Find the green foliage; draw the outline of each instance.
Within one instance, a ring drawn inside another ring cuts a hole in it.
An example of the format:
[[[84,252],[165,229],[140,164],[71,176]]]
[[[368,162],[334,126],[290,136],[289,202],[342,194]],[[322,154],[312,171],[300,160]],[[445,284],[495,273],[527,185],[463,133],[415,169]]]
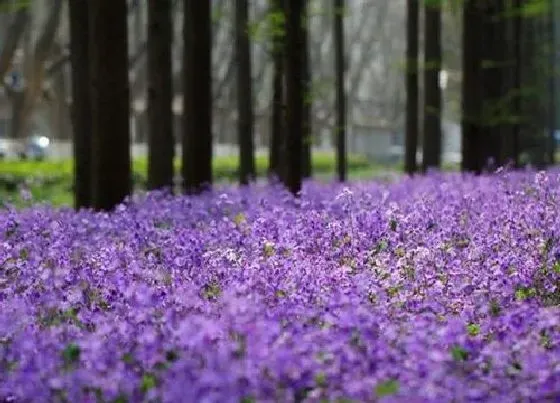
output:
[[[79,362],[81,351],[80,346],[74,343],[69,343],[62,352],[62,357],[64,364],[65,368],[69,368]]]
[[[154,388],[157,386],[157,381],[156,376],[150,373],[147,373],[143,375],[141,382],[140,388],[143,393],[145,393]]]
[[[389,379],[391,380],[384,381],[378,384],[375,388],[375,396],[378,398],[394,395],[398,393],[400,386],[399,381],[394,379]]]
[[[547,0],[526,0],[521,6],[519,12],[524,17],[535,17],[544,15],[548,13],[550,9],[550,2]]]
[[[0,14],[8,13],[13,13],[18,11],[22,9],[29,9],[32,3],[32,0],[19,0],[14,2],[8,2],[5,4],[0,4]]]
[[[29,204],[21,200],[19,190],[22,186],[30,190],[33,202],[45,201],[57,206],[73,204],[72,186],[73,178],[73,163],[71,159],[61,160],[28,161],[0,160],[0,208],[2,202],[10,202],[20,206],[25,206]],[[239,156],[221,156],[213,159],[213,172],[216,182],[236,182],[238,177]],[[322,152],[317,152],[312,155],[313,172],[320,178],[325,177],[330,179],[335,171],[336,162],[334,154]],[[373,167],[364,156],[348,155],[348,172],[355,177],[371,177]],[[147,158],[136,158],[133,162],[133,177],[136,188],[145,188],[147,173]],[[258,177],[265,177],[268,169],[268,155],[256,155],[256,168]],[[179,174],[181,162],[178,157],[174,162],[176,173]]]
[[[467,326],[467,331],[470,336],[476,336],[480,334],[480,325],[479,325],[475,323],[472,323]]]
[[[451,355],[454,361],[459,362],[463,362],[467,360],[469,356],[468,351],[467,351],[463,348],[460,346],[456,345],[451,348]]]

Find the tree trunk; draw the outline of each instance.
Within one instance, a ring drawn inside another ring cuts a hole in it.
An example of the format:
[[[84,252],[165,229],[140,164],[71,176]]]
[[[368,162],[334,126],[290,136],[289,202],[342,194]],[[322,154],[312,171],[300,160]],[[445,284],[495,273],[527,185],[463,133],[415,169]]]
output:
[[[148,190],[163,189],[173,190],[174,165],[173,167],[174,149],[172,100],[173,96],[172,85],[172,51],[173,29],[171,14],[172,0],[148,1],[147,93],[148,141]]]
[[[91,101],[90,86],[89,22],[88,7],[85,7],[82,0],[70,0],[68,4],[69,18],[70,42],[71,84],[72,97],[71,112],[73,139],[74,176],[74,205],[76,209],[90,207],[92,202],[92,165],[91,161],[92,131]]]
[[[343,183],[346,179],[347,175],[346,146],[346,109],[344,47],[344,26],[343,22],[344,14],[344,0],[335,0],[334,5],[334,27],[335,57],[335,64],[336,110],[336,127],[335,125],[337,144],[337,168],[338,180]]]
[[[283,179],[282,167],[284,138],[284,124],[285,119],[284,110],[284,48],[283,43],[284,29],[282,29],[282,34],[275,32],[272,39],[273,43],[273,67],[272,100],[272,110],[269,153],[269,161],[268,174],[270,178],[277,179]],[[283,12],[283,0],[272,0],[271,13]]]
[[[285,45],[286,53],[286,123],[286,170],[285,185],[293,195],[299,195],[302,184],[302,157],[301,159],[304,132],[303,123],[304,95],[304,84],[302,78],[302,57],[304,44],[303,23],[304,0],[287,0],[285,5],[286,25]]]
[[[185,193],[199,193],[210,188],[212,181],[212,106],[211,73],[211,2],[195,0],[184,0],[184,59],[183,63],[184,77],[184,110],[182,168],[183,178],[183,185]]]
[[[125,198],[132,190],[130,149],[129,96],[127,32],[127,7],[126,0],[118,0],[113,2],[97,1],[88,3],[90,15],[89,23],[91,68],[92,146],[92,184],[92,205],[96,210],[111,210]]]
[[[461,167],[462,171],[480,173],[483,166],[482,150],[484,143],[483,132],[481,124],[481,104],[482,96],[480,63],[481,57],[480,43],[483,43],[481,17],[477,2],[467,1],[463,7],[463,51],[462,105],[461,127],[462,131],[462,162]]]
[[[6,32],[6,35],[3,41],[0,53],[0,82],[4,83],[4,77],[8,72],[12,63],[13,57],[29,20],[29,14],[28,7],[24,7],[19,9],[12,23]]]
[[[249,9],[248,0],[235,0],[235,29],[237,69],[237,98],[238,116],[237,123],[239,151],[239,178],[240,184],[245,185],[254,180],[256,176],[255,168],[254,143],[254,129],[251,62],[249,27]]]
[[[483,150],[483,167],[493,169],[502,164],[501,138],[506,129],[507,115],[507,109],[505,103],[504,83],[507,78],[506,57],[507,39],[504,28],[504,9],[501,4],[502,0],[495,0],[488,2],[482,10],[482,33],[486,45],[481,50],[482,54],[480,62],[482,90],[482,98],[480,102],[483,109],[483,136],[485,143]],[[486,166],[489,162],[493,162],[490,166]]]
[[[313,141],[312,134],[312,105],[313,101],[312,96],[312,77],[309,53],[309,32],[308,9],[309,5],[308,2],[304,2],[303,18],[303,32],[302,67],[302,72],[304,83],[304,95],[303,124],[304,133],[302,149],[302,174],[303,178],[310,178],[312,175],[312,145]]]
[[[442,107],[441,104],[441,90],[439,82],[439,76],[441,68],[442,55],[441,40],[441,5],[425,5],[425,41],[424,64],[424,103],[423,148],[423,170],[425,171],[430,168],[439,168],[441,164],[442,139],[441,118]]]
[[[556,114],[556,93],[555,91],[557,78],[556,71],[555,31],[555,18],[553,10],[554,6],[553,0],[548,0],[548,4],[550,9],[546,19],[546,25],[547,39],[549,44],[548,51],[548,63],[550,68],[548,82],[548,108],[547,112],[548,128],[548,162],[551,166],[555,164],[556,145],[555,134],[557,125]]]
[[[21,138],[25,136],[31,128],[32,114],[37,101],[41,98],[45,73],[45,63],[50,53],[60,21],[63,0],[55,0],[53,4],[43,30],[32,51],[31,60],[26,61],[24,70],[25,86],[22,93],[17,95],[22,99],[16,99],[13,106],[12,129],[12,138]]]
[[[405,148],[405,172],[410,175],[414,174],[417,170],[417,164],[416,157],[418,145],[418,111],[419,107],[418,100],[419,93],[418,72],[418,54],[419,42],[418,38],[419,34],[419,0],[407,0],[407,30],[406,69],[406,125]]]

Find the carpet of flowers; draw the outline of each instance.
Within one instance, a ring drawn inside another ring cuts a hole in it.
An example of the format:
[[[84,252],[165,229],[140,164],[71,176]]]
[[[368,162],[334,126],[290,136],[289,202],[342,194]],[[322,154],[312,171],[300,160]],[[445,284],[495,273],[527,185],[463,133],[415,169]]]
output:
[[[128,402],[147,401],[180,402],[280,402],[317,401],[334,402],[401,401],[405,402],[482,401],[489,402],[560,401],[560,174],[533,172],[474,177],[440,173],[393,183],[355,183],[348,186],[308,183],[298,201],[277,187],[226,188],[198,197],[172,197],[154,193],[134,198],[111,214],[36,206],[22,210],[7,209],[0,212],[0,401]]]

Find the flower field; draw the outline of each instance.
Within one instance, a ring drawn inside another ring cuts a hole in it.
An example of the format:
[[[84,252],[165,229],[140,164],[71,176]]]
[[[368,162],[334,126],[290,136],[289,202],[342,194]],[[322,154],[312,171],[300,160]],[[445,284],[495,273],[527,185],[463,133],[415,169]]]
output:
[[[495,402],[560,402],[560,174],[552,173],[507,173],[478,177],[439,173],[392,183],[354,183],[348,186],[307,183],[300,201],[276,187],[224,188],[200,197],[139,196],[112,214],[54,209],[46,206],[0,211],[0,401],[118,402],[360,402],[387,401],[418,402],[474,401]]]

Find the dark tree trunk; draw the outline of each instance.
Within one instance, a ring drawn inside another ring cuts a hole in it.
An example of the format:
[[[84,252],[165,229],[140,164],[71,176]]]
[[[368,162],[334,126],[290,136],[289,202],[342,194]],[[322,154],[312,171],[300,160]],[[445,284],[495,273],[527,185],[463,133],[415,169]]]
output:
[[[252,86],[250,42],[249,31],[249,19],[248,0],[236,0],[235,4],[236,14],[236,20],[235,24],[236,32],[237,101],[238,113],[238,136],[240,164],[239,169],[239,180],[241,185],[246,185],[256,178],[254,152],[254,130]]]
[[[424,114],[423,137],[423,170],[425,171],[429,168],[439,168],[441,164],[442,139],[441,118],[442,107],[441,102],[441,89],[439,83],[439,76],[441,68],[442,55],[441,42],[441,5],[425,5],[425,35],[424,80]]]
[[[419,95],[418,72],[418,53],[419,43],[418,39],[419,33],[419,0],[407,0],[407,42],[406,57],[407,61],[406,74],[406,125],[405,148],[405,172],[410,175],[414,174],[417,170],[417,164],[416,157],[418,145],[418,99]]]
[[[89,22],[88,9],[81,0],[70,0],[68,5],[70,37],[70,53],[72,89],[72,98],[71,111],[73,135],[74,179],[73,185],[74,189],[74,204],[76,209],[91,207],[92,198],[92,179],[91,151],[92,141],[91,137],[92,123],[90,85]]]
[[[461,120],[462,132],[462,162],[461,167],[462,171],[481,173],[483,165],[482,160],[482,148],[484,144],[483,132],[481,124],[481,102],[482,98],[480,61],[481,57],[482,29],[481,16],[477,2],[467,1],[463,7],[463,43],[462,116]]]
[[[269,153],[269,164],[268,171],[269,177],[277,179],[283,179],[282,167],[284,142],[284,124],[285,119],[284,92],[284,43],[283,34],[275,33],[272,38],[273,52],[273,69],[272,110]],[[271,0],[271,12],[274,13],[284,10],[283,0]]]
[[[172,37],[173,33],[171,13],[172,4],[171,0],[148,1],[147,87],[148,147],[148,189],[152,190],[166,188],[173,191],[174,168],[173,164],[174,148],[172,99],[173,95],[172,86]]]
[[[343,22],[344,14],[344,0],[334,0],[334,32],[335,52],[336,112],[336,120],[337,156],[337,168],[338,180],[342,182],[346,180],[347,174],[346,149],[346,110],[345,85],[344,40],[344,26]]]
[[[211,74],[211,5],[209,1],[191,0],[184,0],[184,29],[183,33],[184,41],[184,89],[183,93],[184,101],[184,113],[182,153],[182,168],[184,192],[189,193],[199,193],[211,186],[212,182],[212,119]]]
[[[301,155],[302,151],[303,135],[304,86],[302,78],[302,58],[304,43],[303,27],[302,20],[305,0],[287,0],[285,5],[286,25],[285,47],[286,51],[286,124],[286,171],[285,184],[292,194],[298,195],[301,189],[302,181],[302,160]]]
[[[504,0],[494,0],[486,4],[483,10],[483,35],[486,46],[482,48],[482,58],[480,62],[482,79],[482,98],[481,102],[483,109],[483,127],[485,143],[483,155],[483,163],[494,162],[487,168],[494,169],[503,163],[502,139],[506,134],[508,129],[509,113],[507,106],[507,82],[509,71],[507,67],[507,51],[508,41],[506,29]]]
[[[513,2],[509,0],[500,0],[503,8],[504,6],[504,12],[500,22],[500,26],[503,42],[500,49],[502,53],[500,55],[503,62],[502,77],[500,84],[502,97],[506,97],[505,110],[506,115],[502,126],[498,134],[500,138],[500,156],[498,160],[498,165],[508,165],[515,164],[514,146],[515,128],[517,125],[515,118],[516,114],[515,107],[515,99],[517,90],[515,76],[516,69],[515,56],[515,20],[513,10]]]
[[[556,145],[555,134],[557,122],[556,119],[556,93],[555,91],[557,78],[556,73],[556,67],[555,34],[555,18],[553,10],[554,7],[553,0],[549,0],[548,2],[550,9],[546,20],[547,38],[549,44],[548,51],[548,62],[550,70],[548,84],[548,94],[549,98],[547,114],[548,120],[548,162],[551,166],[555,164]]]
[[[520,163],[519,159],[521,150],[521,132],[522,110],[522,101],[520,92],[522,84],[522,34],[523,32],[522,17],[516,13],[516,15],[513,19],[513,88],[517,93],[514,99],[514,103],[513,108],[516,121],[512,130],[512,143],[511,147],[512,155],[512,160],[515,167],[519,167]],[[524,0],[513,0],[513,4],[514,10],[519,10]]]
[[[303,20],[303,43],[304,45],[302,51],[302,71],[304,83],[304,89],[305,93],[304,98],[303,126],[304,133],[302,151],[302,176],[309,179],[312,175],[312,117],[312,103],[313,101],[311,92],[312,90],[312,78],[309,51],[309,33],[308,10],[308,3],[304,1]]]
[[[94,208],[102,210],[111,210],[125,198],[132,191],[129,122],[129,96],[127,32],[127,5],[125,0],[119,0],[111,2],[97,1],[88,3],[90,14],[90,34],[92,118],[92,184],[92,204]]]

